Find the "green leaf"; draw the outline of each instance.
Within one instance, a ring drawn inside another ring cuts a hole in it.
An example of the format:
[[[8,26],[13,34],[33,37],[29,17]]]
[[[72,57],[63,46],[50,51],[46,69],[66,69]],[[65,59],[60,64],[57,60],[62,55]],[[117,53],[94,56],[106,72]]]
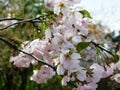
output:
[[[81,42],[77,44],[76,48],[78,52],[82,51],[83,50],[89,46],[91,42]]]
[[[83,17],[92,18],[92,17],[88,11],[84,9],[85,10],[79,11],[83,16]]]
[[[115,62],[118,62],[120,57],[119,55],[115,54],[114,55]]]

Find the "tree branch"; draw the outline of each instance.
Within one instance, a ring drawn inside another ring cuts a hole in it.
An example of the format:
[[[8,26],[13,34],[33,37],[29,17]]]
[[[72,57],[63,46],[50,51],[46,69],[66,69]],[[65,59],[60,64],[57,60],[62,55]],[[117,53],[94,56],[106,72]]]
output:
[[[36,18],[26,19],[12,18],[10,18],[0,19],[0,22],[5,21],[13,21],[13,20],[17,21],[17,22],[9,25],[3,28],[0,28],[0,30],[4,30],[10,27],[18,24],[23,23],[29,22],[33,24],[33,23],[38,22],[42,22],[42,20],[43,20],[48,16],[50,15],[43,15],[45,16],[40,16]],[[32,26],[37,27],[35,25]]]
[[[7,45],[13,49],[23,53],[30,56],[34,59],[38,61],[38,62],[42,62],[41,63],[46,65],[52,68],[52,70],[53,68],[55,72],[56,70],[57,69],[53,66],[39,59],[35,56],[20,49],[15,45],[14,45],[2,37],[0,35],[0,40],[7,44]]]
[[[14,18],[2,18],[4,19],[0,19],[0,23],[2,21],[9,21],[14,20],[18,20],[19,21],[24,19]]]
[[[96,47],[97,47],[103,51],[104,51],[108,53],[114,57],[115,55],[111,52],[105,48],[98,44],[92,41],[90,42]],[[87,39],[87,36],[81,35],[83,37]]]
[[[17,22],[9,25],[3,28],[0,28],[0,30],[4,30],[10,27],[21,23],[26,23],[26,22],[35,22],[39,20],[36,20],[36,18],[33,19],[27,19],[25,20],[23,19],[23,20],[20,20]],[[4,20],[5,20],[5,19]],[[6,19],[7,20],[7,19]],[[10,20],[10,19],[9,20]],[[1,20],[2,21],[2,20]],[[39,21],[40,21],[40,20]]]
[[[91,41],[92,44],[96,47],[97,47],[103,51],[107,52],[108,53],[114,57],[114,54],[105,48],[101,46],[100,45],[95,43],[96,42]]]

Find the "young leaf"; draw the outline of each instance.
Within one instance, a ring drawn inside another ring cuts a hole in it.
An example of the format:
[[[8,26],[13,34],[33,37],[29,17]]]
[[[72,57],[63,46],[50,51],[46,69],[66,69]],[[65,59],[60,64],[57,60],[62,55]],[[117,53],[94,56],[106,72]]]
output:
[[[78,52],[79,52],[86,48],[90,45],[91,42],[81,42],[77,44],[76,48]]]
[[[83,9],[85,10],[80,11],[80,13],[84,16],[82,17],[92,18],[90,14],[87,10]]]

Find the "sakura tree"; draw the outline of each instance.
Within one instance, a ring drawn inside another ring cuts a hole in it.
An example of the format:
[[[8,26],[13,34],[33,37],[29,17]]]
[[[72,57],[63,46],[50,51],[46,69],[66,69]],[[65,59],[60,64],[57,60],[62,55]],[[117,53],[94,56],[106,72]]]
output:
[[[19,51],[20,53],[16,56],[11,56],[10,61],[11,62],[16,66],[20,68],[20,67],[29,68],[31,65],[36,66],[40,64],[42,66],[38,69],[33,70],[33,75],[29,78],[39,84],[48,82],[46,81],[50,79],[51,79],[55,76],[58,75],[62,78],[61,82],[62,86],[69,86],[69,85],[73,87],[73,90],[96,90],[99,86],[99,82],[101,82],[101,80],[107,79],[107,80],[112,82],[113,81],[119,84],[120,82],[120,50],[117,50],[117,52],[113,52],[109,50],[105,47],[105,41],[103,45],[102,45],[99,39],[100,38],[94,38],[95,34],[91,34],[91,32],[89,26],[93,24],[94,23],[89,13],[82,7],[81,6],[80,0],[44,0],[44,4],[46,8],[50,13],[47,15],[43,15],[44,18],[50,15],[52,15],[55,17],[52,17],[51,21],[47,29],[46,28],[44,36],[41,37],[43,38],[37,38],[32,41],[26,41],[21,45],[21,49],[2,38],[0,38],[0,40],[4,41],[7,44],[14,49]],[[89,60],[89,56],[97,57],[97,56],[100,58],[94,58],[94,60],[90,64]],[[24,21],[25,22],[29,22],[34,21],[40,19],[38,18],[34,18],[36,19],[32,19],[24,20]],[[98,60],[104,58],[97,54],[99,53],[97,52],[101,52],[106,60],[102,61]],[[23,21],[18,22],[17,21],[15,22],[11,22],[11,26],[15,25],[19,23],[22,23]],[[88,58],[88,59],[83,59],[83,54],[84,52],[84,56]],[[94,48],[92,52],[91,54],[91,48]],[[109,58],[108,60],[106,59]]]

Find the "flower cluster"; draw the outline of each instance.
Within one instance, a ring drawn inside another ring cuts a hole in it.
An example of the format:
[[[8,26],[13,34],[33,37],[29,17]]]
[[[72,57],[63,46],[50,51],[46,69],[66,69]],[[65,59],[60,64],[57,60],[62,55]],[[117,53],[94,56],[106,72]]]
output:
[[[46,83],[48,79],[50,79],[56,74],[61,76],[62,78],[62,85],[65,86],[69,84],[69,82],[73,82],[77,87],[73,89],[76,90],[96,90],[98,86],[97,84],[102,78],[111,77],[111,80],[115,80],[116,82],[120,83],[119,76],[120,78],[120,74],[114,72],[120,69],[119,65],[120,63],[115,63],[105,64],[105,66],[101,65],[103,64],[94,63],[87,68],[86,67],[81,65],[81,56],[77,49],[77,45],[82,42],[87,42],[91,40],[83,39],[83,35],[87,36],[88,34],[87,25],[89,25],[90,21],[88,18],[84,18],[82,13],[79,12],[83,10],[80,6],[80,0],[45,0],[45,5],[49,10],[53,10],[54,14],[58,15],[57,16],[56,21],[53,22],[50,26],[45,32],[45,36],[44,40],[36,39],[31,42],[29,42],[24,45],[22,50],[34,56],[50,65],[54,66],[56,67],[56,71],[55,71],[50,67],[46,65],[42,65],[40,69],[41,70],[34,70],[34,72],[30,79],[37,82],[38,83]],[[31,64],[35,65],[39,64],[37,63],[39,62],[32,57],[21,52],[18,56],[14,57],[11,57],[10,61],[15,65],[18,67],[30,67]]]

